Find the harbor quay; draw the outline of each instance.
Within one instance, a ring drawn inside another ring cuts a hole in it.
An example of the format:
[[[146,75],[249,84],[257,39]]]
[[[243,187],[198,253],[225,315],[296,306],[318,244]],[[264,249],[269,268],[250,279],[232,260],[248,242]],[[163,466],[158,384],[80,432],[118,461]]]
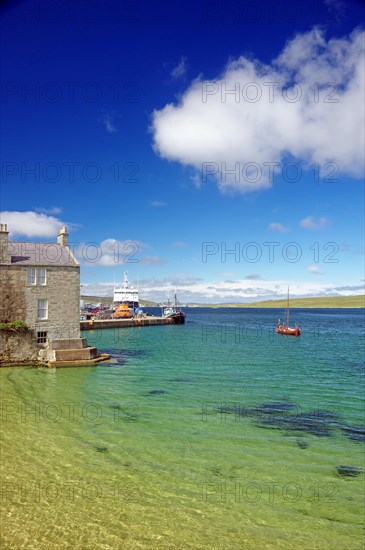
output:
[[[176,322],[173,318],[169,317],[159,317],[150,316],[146,317],[139,318],[119,319],[93,320],[88,320],[80,321],[80,331],[91,330],[105,329],[120,328],[125,328],[147,326],[152,326],[167,325],[176,324]]]

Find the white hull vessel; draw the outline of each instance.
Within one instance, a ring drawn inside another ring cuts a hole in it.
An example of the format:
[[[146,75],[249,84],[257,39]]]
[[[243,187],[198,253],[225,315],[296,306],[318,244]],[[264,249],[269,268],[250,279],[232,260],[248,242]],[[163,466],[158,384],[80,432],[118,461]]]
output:
[[[114,288],[114,295],[113,300],[114,304],[119,304],[124,303],[128,304],[128,307],[134,310],[134,309],[139,307],[139,299],[138,290],[133,287],[129,286],[128,279],[128,275],[125,271],[124,276],[124,285],[119,287]]]
[[[170,318],[173,319],[174,323],[177,324],[184,324],[185,322],[185,314],[179,306],[178,303],[176,293],[175,291],[175,297],[174,304],[172,307],[170,304],[169,296],[168,298],[167,307],[163,308],[162,316],[166,318]]]

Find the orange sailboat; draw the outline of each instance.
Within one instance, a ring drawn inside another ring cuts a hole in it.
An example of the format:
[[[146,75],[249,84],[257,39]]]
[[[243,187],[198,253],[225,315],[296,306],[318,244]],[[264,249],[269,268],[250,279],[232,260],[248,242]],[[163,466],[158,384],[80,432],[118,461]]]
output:
[[[296,323],[295,327],[290,327],[289,324],[289,288],[288,286],[287,301],[287,305],[285,317],[285,324],[280,323],[282,322],[278,318],[278,325],[277,323],[276,333],[284,335],[299,336],[300,336],[301,332],[299,327],[298,327]]]

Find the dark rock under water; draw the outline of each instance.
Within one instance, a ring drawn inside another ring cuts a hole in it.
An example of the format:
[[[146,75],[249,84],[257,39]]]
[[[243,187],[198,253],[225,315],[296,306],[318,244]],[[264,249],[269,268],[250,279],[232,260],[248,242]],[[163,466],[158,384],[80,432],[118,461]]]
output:
[[[103,350],[98,350],[103,353],[108,353],[111,357],[111,361],[108,366],[119,365],[124,365],[130,357],[131,358],[144,356],[147,354],[146,350],[122,349],[124,350],[118,349],[107,349]],[[108,365],[108,363],[105,364]]]
[[[327,437],[332,435],[332,430],[337,424],[339,420],[338,416],[333,413],[326,411],[315,410],[292,415],[278,415],[272,414],[269,416],[260,418],[260,422],[263,427],[273,427],[293,431],[303,431],[319,437]]]
[[[114,420],[120,420],[124,422],[135,422],[139,420],[139,408],[137,404],[132,402],[128,403],[123,404],[117,403],[110,404],[110,408],[114,410]]]
[[[365,427],[357,426],[345,425],[341,425],[340,427],[345,436],[354,441],[359,442],[364,442],[365,444]]]
[[[334,428],[338,427],[340,419],[338,415],[332,412],[324,410],[315,410],[304,412],[298,412],[300,409],[297,404],[288,400],[282,401],[265,402],[254,407],[247,408],[239,404],[223,404],[215,409],[222,414],[235,414],[236,416],[252,418],[256,419],[256,426],[263,428],[271,428],[280,429],[286,431],[298,431],[305,432],[320,437],[327,437],[331,436]],[[361,434],[354,432],[354,437],[358,438]]]
[[[330,436],[339,419],[338,416],[327,411],[311,411],[307,413],[302,413],[288,418],[290,429],[305,431],[317,436]]]
[[[351,477],[355,477],[361,474],[362,470],[359,468],[353,466],[341,465],[336,468],[339,475],[344,476]]]
[[[270,414],[285,413],[290,411],[297,407],[295,403],[287,401],[282,402],[276,401],[272,402],[264,403],[253,409],[253,411],[260,413],[266,414]]]
[[[229,404],[223,404],[215,409],[216,411],[223,414],[234,414],[238,415],[242,417],[262,417],[268,415],[278,415],[279,413],[284,414],[296,408],[298,406],[294,403],[289,401],[274,401],[265,403],[252,407],[247,407],[239,403]]]
[[[98,452],[103,453],[108,452],[108,448],[104,446],[96,446],[95,448],[96,452]]]

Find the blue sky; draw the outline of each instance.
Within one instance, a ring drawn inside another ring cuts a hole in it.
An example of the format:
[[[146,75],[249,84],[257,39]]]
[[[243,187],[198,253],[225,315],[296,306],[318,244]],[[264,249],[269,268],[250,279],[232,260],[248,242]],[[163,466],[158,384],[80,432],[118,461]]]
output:
[[[364,13],[363,2],[342,0],[250,3],[238,1],[162,2],[133,0],[129,2],[8,2],[3,10],[1,98],[2,118],[1,142],[2,148],[1,222],[7,221],[13,240],[54,241],[61,225],[68,225],[71,243],[81,262],[81,280],[85,294],[111,295],[114,281],[128,271],[130,280],[139,285],[141,298],[162,300],[168,288],[176,286],[182,302],[233,302],[282,297],[289,283],[294,296],[360,294],[364,284],[364,112],[363,101]]]

